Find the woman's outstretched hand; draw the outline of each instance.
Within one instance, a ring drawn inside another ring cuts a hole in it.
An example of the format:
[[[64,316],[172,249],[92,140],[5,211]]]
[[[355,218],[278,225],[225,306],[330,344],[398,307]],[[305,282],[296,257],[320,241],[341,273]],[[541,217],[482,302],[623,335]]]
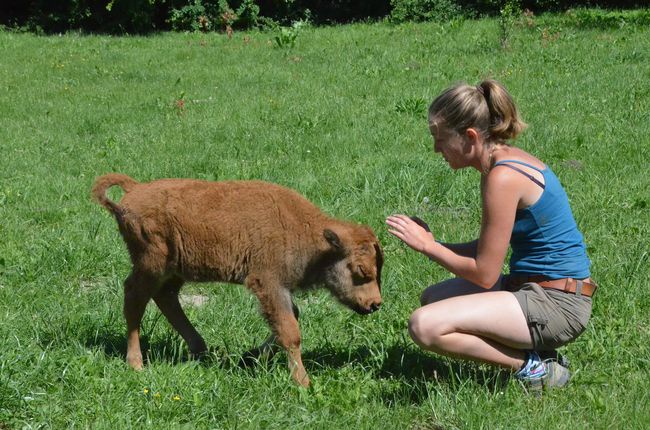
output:
[[[389,232],[401,240],[414,250],[419,252],[424,253],[431,244],[436,241],[427,224],[418,217],[410,217],[405,215],[397,214],[387,217],[386,223],[389,227]]]

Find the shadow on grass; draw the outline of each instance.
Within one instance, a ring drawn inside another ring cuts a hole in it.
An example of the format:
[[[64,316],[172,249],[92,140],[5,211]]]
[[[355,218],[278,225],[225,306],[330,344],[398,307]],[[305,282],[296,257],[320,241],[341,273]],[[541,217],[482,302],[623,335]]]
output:
[[[143,354],[143,358],[145,365],[150,362],[166,362],[172,364],[176,364],[192,360],[188,354],[184,342],[179,337],[169,336],[151,342],[149,336],[143,334],[140,338],[140,343]],[[88,348],[96,348],[102,350],[107,357],[116,358],[126,361],[127,342],[126,333],[121,333],[110,331],[98,331],[89,336],[84,339],[80,339],[82,344]]]
[[[510,372],[505,371],[464,361],[447,359],[419,349],[413,346],[403,344],[398,342],[383,351],[381,357],[377,357],[375,352],[366,347],[361,347],[354,350],[350,350],[339,348],[329,348],[304,352],[303,357],[308,371],[317,372],[321,369],[334,369],[344,367],[356,363],[369,370],[376,378],[385,379],[393,379],[404,382],[411,387],[433,381],[442,384],[454,386],[470,380],[492,391],[503,388],[508,383]]]
[[[303,361],[308,374],[316,375],[349,367],[354,367],[371,375],[371,379],[391,381],[396,383],[378,384],[378,395],[387,406],[394,406],[398,403],[421,404],[430,397],[431,384],[440,384],[456,390],[468,383],[481,386],[488,392],[504,391],[509,383],[511,373],[487,366],[482,366],[469,362],[444,358],[419,349],[413,345],[398,341],[379,353],[367,347],[350,348],[329,346],[304,351],[302,355]],[[260,371],[269,371],[271,366],[286,366],[287,354],[281,353],[270,359],[257,360],[250,355],[244,354],[239,361],[239,367],[246,367],[254,374]]]
[[[348,348],[329,346],[303,351],[303,360],[308,374],[317,374],[352,366],[358,366],[370,373],[374,379],[394,380],[400,383],[398,388],[384,388],[380,395],[388,403],[393,403],[397,400],[417,404],[421,403],[429,397],[429,389],[426,384],[432,382],[452,387],[460,386],[469,381],[482,386],[489,392],[503,391],[508,384],[510,372],[503,371],[458,360],[449,360],[398,341],[386,349],[382,350],[381,355],[367,347]],[[144,355],[145,364],[156,363],[180,364],[197,359],[203,366],[228,370],[241,369],[250,373],[252,377],[271,371],[275,366],[286,366],[287,355],[282,351],[271,357],[258,357],[243,348],[210,347],[207,353],[197,358],[191,358],[183,341],[177,336],[170,336],[150,342],[148,336],[142,336],[141,345]],[[84,345],[91,348],[102,348],[106,356],[126,360],[126,335],[109,332],[95,333],[85,340]]]
[[[219,346],[208,346],[208,351],[199,357],[191,356],[188,351],[184,341],[177,335],[171,334],[167,336],[151,341],[149,335],[141,335],[140,342],[144,364],[161,362],[171,364],[178,364],[187,362],[196,361],[207,367],[218,367],[226,369],[233,368],[253,368],[264,365],[271,360],[255,359],[246,352],[242,351],[231,351],[227,348]],[[90,349],[101,349],[107,357],[120,359],[126,362],[127,342],[126,333],[100,330],[80,337],[81,344]]]

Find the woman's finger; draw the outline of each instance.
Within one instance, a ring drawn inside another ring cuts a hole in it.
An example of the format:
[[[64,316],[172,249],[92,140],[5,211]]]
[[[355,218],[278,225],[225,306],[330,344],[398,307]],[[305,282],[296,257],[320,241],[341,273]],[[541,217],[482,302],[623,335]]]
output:
[[[387,221],[390,221],[396,224],[403,224],[403,219],[398,215],[392,215],[387,218]]]
[[[393,230],[389,229],[388,232],[392,234],[402,240],[404,240],[404,237],[402,233],[395,230]]]

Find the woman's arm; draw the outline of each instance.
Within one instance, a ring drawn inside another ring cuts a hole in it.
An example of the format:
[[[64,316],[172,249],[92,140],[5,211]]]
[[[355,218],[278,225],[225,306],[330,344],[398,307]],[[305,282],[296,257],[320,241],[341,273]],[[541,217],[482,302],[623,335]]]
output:
[[[480,236],[477,241],[464,244],[442,244],[435,241],[432,235],[410,218],[402,215],[396,215],[388,218],[389,232],[399,238],[415,250],[424,254],[457,276],[463,278],[484,288],[491,288],[499,278],[508,248],[518,202],[521,197],[521,184],[518,178],[503,169],[492,171],[486,178],[482,187],[482,198],[483,210]],[[475,242],[475,252],[471,249]]]
[[[438,242],[443,246],[455,253],[462,256],[475,258],[476,256],[478,244],[478,239],[473,241],[464,243],[450,243]]]
[[[448,243],[438,242],[456,253],[464,256],[475,257],[477,248],[478,240],[473,241],[464,243]],[[417,216],[412,216],[409,218],[422,227],[427,231],[425,232],[431,232],[428,224]]]

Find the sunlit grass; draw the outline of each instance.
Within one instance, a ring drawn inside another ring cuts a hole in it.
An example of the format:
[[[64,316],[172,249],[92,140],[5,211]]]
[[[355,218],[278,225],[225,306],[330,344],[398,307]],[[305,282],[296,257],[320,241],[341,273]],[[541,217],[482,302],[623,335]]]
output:
[[[162,34],[149,37],[40,37],[0,32],[0,338],[0,427],[117,428],[142,426],[208,428],[644,428],[650,423],[647,383],[650,346],[648,267],[650,130],[650,29],[631,26],[605,31],[564,27],[559,19],[546,17],[543,25],[515,28],[507,51],[500,48],[497,22],[491,20],[395,26],[381,24],[302,29],[292,50],[275,48],[272,33],[236,33],[232,40],[218,34]],[[510,89],[530,127],[517,143],[553,167],[568,191],[577,221],[584,232],[599,289],[589,330],[566,349],[576,373],[570,387],[539,400],[528,398],[517,384],[489,368],[445,359],[419,350],[408,338],[406,323],[424,287],[449,275],[390,238],[382,223],[386,215],[398,211],[426,218],[441,240],[460,241],[474,238],[479,228],[478,175],[470,171],[452,172],[432,151],[425,118],[426,105],[444,88],[460,79],[475,83],[486,76],[498,79]],[[187,286],[187,293],[208,297],[202,306],[187,306],[189,315],[214,351],[207,363],[187,362],[185,346],[152,304],[144,318],[143,337],[149,364],[142,373],[131,372],[124,363],[125,343],[121,283],[129,271],[128,257],[113,220],[88,198],[94,177],[115,170],[143,181],[164,177],[264,179],[295,188],[332,215],[369,224],[376,230],[386,252],[382,311],[364,318],[352,314],[321,292],[298,295],[305,362],[314,386],[307,392],[291,384],[284,355],[248,370],[238,366],[240,355],[269,334],[253,299],[242,287],[212,284]]]

